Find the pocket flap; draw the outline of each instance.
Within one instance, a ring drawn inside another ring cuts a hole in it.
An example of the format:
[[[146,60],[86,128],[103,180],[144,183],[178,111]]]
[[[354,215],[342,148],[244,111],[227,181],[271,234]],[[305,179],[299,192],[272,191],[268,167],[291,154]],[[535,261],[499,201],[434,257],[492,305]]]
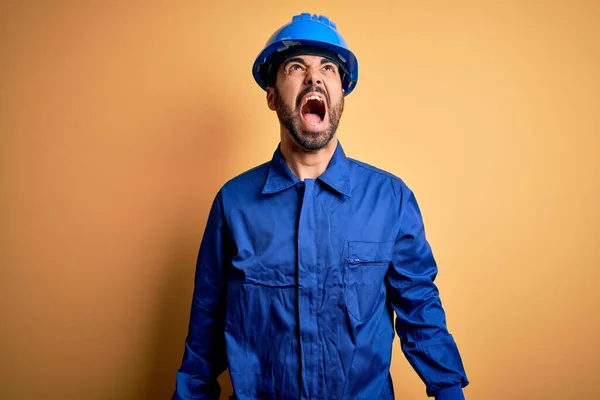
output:
[[[375,262],[391,262],[394,241],[378,242],[354,241],[350,241],[348,251],[350,263]]]

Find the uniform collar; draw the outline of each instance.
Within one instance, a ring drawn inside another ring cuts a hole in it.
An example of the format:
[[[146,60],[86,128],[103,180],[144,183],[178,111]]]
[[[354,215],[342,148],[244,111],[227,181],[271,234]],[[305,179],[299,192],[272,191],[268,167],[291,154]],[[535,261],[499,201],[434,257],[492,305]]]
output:
[[[317,178],[337,192],[343,195],[350,197],[350,183],[349,162],[345,154],[339,140],[336,149],[325,172]],[[262,192],[264,194],[273,194],[284,190],[300,182],[300,179],[291,172],[284,159],[281,153],[279,145],[275,151],[269,166],[269,172],[264,186]]]

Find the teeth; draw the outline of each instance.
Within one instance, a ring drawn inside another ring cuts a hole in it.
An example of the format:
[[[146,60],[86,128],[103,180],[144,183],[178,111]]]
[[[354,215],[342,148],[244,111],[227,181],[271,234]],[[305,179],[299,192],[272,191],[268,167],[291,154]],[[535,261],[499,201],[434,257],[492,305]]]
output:
[[[307,101],[310,100],[317,100],[321,102],[324,100],[318,96],[314,95],[312,95],[310,96],[306,99]]]

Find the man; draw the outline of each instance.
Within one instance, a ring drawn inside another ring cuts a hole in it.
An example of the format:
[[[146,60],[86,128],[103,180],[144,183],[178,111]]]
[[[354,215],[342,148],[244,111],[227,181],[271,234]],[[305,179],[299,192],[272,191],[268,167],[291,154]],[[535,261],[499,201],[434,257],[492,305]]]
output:
[[[357,61],[330,19],[303,13],[274,33],[254,64],[253,77],[266,92],[267,105],[278,114],[281,140],[272,160],[229,181],[217,194],[210,212],[198,258],[190,324],[174,399],[218,399],[220,391],[217,377],[228,367],[237,400],[346,399],[382,400],[395,399],[389,371],[395,322],[405,356],[426,384],[427,395],[440,399],[464,399],[462,389],[468,383],[457,348],[445,325],[445,316],[434,281],[438,269],[425,236],[421,215],[414,196],[400,178],[346,157],[335,133],[344,108],[344,99],[355,87],[358,76]]]

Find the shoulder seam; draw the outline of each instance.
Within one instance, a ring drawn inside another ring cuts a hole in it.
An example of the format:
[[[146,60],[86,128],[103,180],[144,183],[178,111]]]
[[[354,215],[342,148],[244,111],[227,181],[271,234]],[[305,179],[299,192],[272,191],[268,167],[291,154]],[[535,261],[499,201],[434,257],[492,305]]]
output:
[[[362,168],[366,169],[370,171],[390,178],[401,183],[403,183],[402,179],[389,172],[380,169],[359,161],[351,158],[348,158],[349,161],[358,166]]]

